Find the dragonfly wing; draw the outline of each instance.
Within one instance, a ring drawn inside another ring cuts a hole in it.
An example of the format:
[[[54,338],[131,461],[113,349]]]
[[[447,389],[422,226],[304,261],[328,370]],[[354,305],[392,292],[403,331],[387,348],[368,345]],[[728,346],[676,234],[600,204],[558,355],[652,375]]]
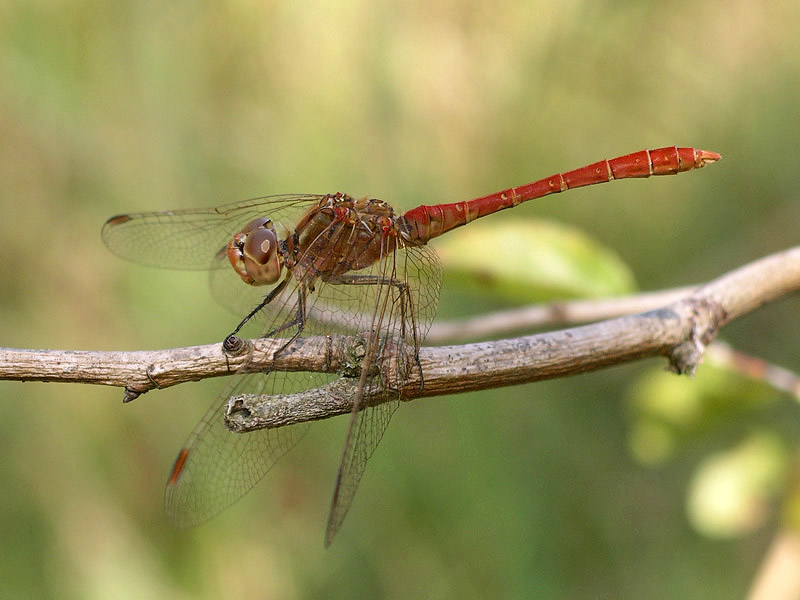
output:
[[[381,236],[379,227],[364,223],[333,220],[328,229],[316,231],[304,254],[296,258],[296,265],[324,264],[326,254],[335,251],[342,265],[369,265],[325,280],[312,269],[298,269],[264,312],[262,334],[287,338],[358,332],[369,338],[362,362],[359,383],[338,474],[326,537],[328,545],[347,514],[367,462],[377,446],[400,399],[400,391],[414,368],[418,368],[417,352],[435,311],[440,279],[435,253],[426,247],[394,248],[398,238],[381,237],[386,244],[379,261],[362,260],[358,253],[365,245],[351,242],[371,231]],[[170,520],[182,527],[194,526],[214,516],[246,493],[306,432],[305,424],[240,434],[229,432],[224,424],[223,409],[229,397],[238,394],[278,395],[320,388],[340,375],[323,373],[282,373],[240,375],[220,396],[190,436],[179,455],[168,482],[165,503]],[[365,392],[370,397],[379,392],[389,402],[364,408]],[[384,356],[384,348],[399,348],[393,356]],[[402,338],[406,345],[388,343]],[[236,209],[242,214],[251,208]]]
[[[352,413],[337,477],[325,535],[325,547],[330,546],[334,537],[345,518],[355,496],[361,478],[365,470],[367,462],[379,443],[387,427],[392,416],[399,404],[398,399],[390,402],[371,407]]]
[[[179,528],[187,528],[199,525],[215,516],[247,493],[306,433],[309,424],[305,423],[274,429],[265,429],[245,434],[230,432],[225,425],[224,408],[229,397],[238,394],[262,394],[275,374],[254,373],[236,377],[237,381],[226,387],[190,435],[178,456],[168,481],[165,496],[165,510],[170,521]]]
[[[125,259],[147,266],[176,269],[201,270],[212,268],[231,268],[223,251],[236,232],[255,217],[267,217],[286,230],[314,203],[319,201],[323,196],[306,194],[273,196],[251,199],[215,208],[181,210],[127,214],[114,216],[104,224],[101,234],[106,245],[111,251]]]
[[[356,273],[348,285],[327,285],[324,294],[334,289],[353,294],[353,290],[359,290],[360,302],[349,302],[363,314],[371,307],[371,319],[367,321],[367,327],[379,337],[370,341],[361,364],[360,380],[338,470],[325,536],[325,546],[329,546],[345,518],[354,498],[366,465],[382,438],[392,416],[399,405],[400,392],[412,369],[418,368],[418,356],[419,346],[430,325],[438,296],[439,280],[438,262],[432,250],[426,247],[402,248],[396,252],[389,249],[378,263],[367,273]],[[364,398],[380,393],[386,397],[387,392],[394,397],[387,402],[371,406],[364,406]],[[405,345],[387,344],[389,340],[403,339]],[[394,361],[386,374],[380,370],[389,365],[388,360]],[[384,356],[385,348],[391,348],[394,355]]]

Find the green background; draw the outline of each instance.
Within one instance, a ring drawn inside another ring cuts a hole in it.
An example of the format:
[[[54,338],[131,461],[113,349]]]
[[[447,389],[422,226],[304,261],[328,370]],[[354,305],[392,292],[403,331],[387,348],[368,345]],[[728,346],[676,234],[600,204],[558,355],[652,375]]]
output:
[[[678,144],[721,152],[725,160],[702,171],[674,177],[611,184],[549,198],[494,217],[498,223],[543,218],[582,229],[627,262],[641,289],[654,289],[705,281],[754,258],[795,245],[800,218],[798,156],[800,4],[792,1],[554,2],[199,2],[0,1],[0,344],[11,347],[113,350],[155,349],[219,342],[238,320],[210,299],[203,274],[151,270],[122,262],[105,249],[98,234],[105,219],[116,213],[211,206],[264,194],[343,191],[382,198],[401,208],[466,199],[634,150]],[[323,531],[346,419],[324,422],[244,500],[204,527],[186,532],[171,530],[162,513],[163,484],[178,448],[223,384],[213,380],[150,393],[123,407],[121,390],[88,386],[13,382],[0,383],[0,595],[10,597],[121,598],[326,598],[385,597],[732,598],[745,594],[779,520],[771,509],[746,534],[711,538],[693,528],[686,516],[686,491],[699,460],[746,437],[754,419],[780,429],[788,446],[800,439],[796,406],[776,393],[758,415],[730,410],[654,469],[635,462],[628,448],[632,416],[629,386],[664,362],[653,360],[563,380],[401,405],[370,465],[348,518],[330,550],[323,550]],[[788,298],[736,323],[723,333],[736,346],[797,370],[796,298]],[[520,304],[501,290],[462,288],[446,270],[439,316],[449,318]],[[481,221],[449,236],[480,235]]]

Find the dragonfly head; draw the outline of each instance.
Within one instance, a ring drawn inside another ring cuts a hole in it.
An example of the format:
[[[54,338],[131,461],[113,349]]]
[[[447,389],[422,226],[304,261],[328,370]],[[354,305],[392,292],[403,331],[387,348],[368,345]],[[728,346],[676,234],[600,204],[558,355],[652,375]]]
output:
[[[261,217],[253,220],[246,224],[240,232],[236,233],[227,246],[227,254],[230,262],[234,269],[244,282],[250,285],[267,285],[275,283],[280,277],[282,268],[278,246],[278,238],[271,221],[267,218]]]

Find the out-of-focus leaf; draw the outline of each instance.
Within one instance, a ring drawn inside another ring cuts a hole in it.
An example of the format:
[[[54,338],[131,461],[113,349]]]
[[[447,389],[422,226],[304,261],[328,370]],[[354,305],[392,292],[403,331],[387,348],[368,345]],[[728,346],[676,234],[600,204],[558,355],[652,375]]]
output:
[[[677,376],[662,370],[655,369],[644,374],[629,388],[628,400],[631,411],[631,427],[628,442],[631,453],[640,463],[652,465],[662,463],[672,456],[682,440],[696,439],[731,415],[740,414],[759,409],[776,396],[774,391],[764,383],[745,378],[710,364],[704,364],[693,378]]]
[[[706,535],[714,537],[735,537],[751,531],[761,526],[770,514],[770,503],[784,484],[788,465],[788,456],[786,448],[778,436],[770,432],[761,431],[751,435],[736,447],[709,455],[696,470],[687,498],[687,510],[689,518],[695,528]]]
[[[791,466],[791,472],[789,476],[789,482],[785,496],[783,500],[782,513],[782,520],[785,527],[795,532],[800,532],[800,464],[796,453],[794,454]]]
[[[744,422],[749,422],[749,414],[759,410],[777,397],[775,391],[764,382],[748,378],[707,363],[699,370],[695,378],[679,377],[669,373],[652,371],[645,374],[631,388],[629,396],[632,420],[629,442],[631,453],[639,462],[652,465],[661,464],[674,456],[685,442],[702,440],[714,428],[722,428],[738,416]],[[687,493],[686,504],[689,520],[698,531],[710,537],[729,537],[738,536],[760,527],[771,514],[771,504],[785,484],[790,455],[780,437],[771,431],[757,430],[735,446],[706,455],[697,466]]]
[[[577,297],[599,297],[629,293],[635,289],[635,283],[630,270],[614,252],[600,245],[577,229],[547,221],[520,221],[506,220],[497,222],[477,222],[437,240],[436,248],[440,255],[446,272],[448,286],[491,288],[492,293],[517,301],[536,301],[554,298]]]

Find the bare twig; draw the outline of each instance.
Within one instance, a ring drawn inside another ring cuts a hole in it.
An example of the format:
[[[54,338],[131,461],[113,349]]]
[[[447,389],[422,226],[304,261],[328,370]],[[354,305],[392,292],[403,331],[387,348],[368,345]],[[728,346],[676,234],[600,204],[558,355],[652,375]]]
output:
[[[761,565],[747,597],[751,600],[800,600],[800,537],[794,530],[786,529],[777,533]]]
[[[714,361],[714,363],[728,370],[739,374],[749,379],[762,382],[781,392],[785,393],[800,399],[800,375],[784,367],[768,362],[761,358],[747,354],[735,349],[723,342],[718,340],[707,349],[707,357]]]
[[[399,391],[403,400],[518,384],[580,373],[649,356],[665,356],[676,373],[692,373],[697,366],[707,345],[725,324],[787,293],[800,288],[800,247],[762,258],[696,289],[693,293],[658,309],[575,328],[504,340],[463,345],[421,348],[419,357],[425,385],[421,385],[419,369],[410,368],[407,382]],[[94,352],[0,349],[0,379],[72,382],[125,386],[127,400],[151,389],[234,373],[246,364],[248,370],[340,372],[350,349],[364,341],[361,337],[324,336],[303,338],[273,361],[271,356],[277,342],[269,339],[253,340],[248,351],[233,357],[226,355],[219,344],[150,352]],[[258,420],[260,397],[236,397],[229,403],[230,425],[244,430],[328,417],[351,411],[351,377],[342,377],[341,381],[315,391],[281,397],[287,409],[273,421]],[[390,346],[383,352],[381,373],[391,370],[394,353]],[[368,404],[380,403],[387,392],[377,388],[373,396],[365,399]],[[237,415],[249,414],[256,424],[237,421]]]
[[[466,319],[447,321],[438,321],[434,323],[426,338],[427,343],[457,342],[462,340],[491,337],[539,327],[549,327],[587,323],[650,310],[661,307],[690,295],[700,285],[695,285],[652,292],[648,292],[616,297],[558,301],[490,313]]]
[[[221,344],[217,344],[153,351],[114,352],[94,351],[35,350],[0,348],[0,379],[11,380],[93,384],[126,387],[126,402],[152,389],[161,389],[182,383],[241,372],[271,368],[277,371],[300,371],[335,372],[341,361],[330,355],[330,337],[313,338],[301,338],[276,360],[271,360],[273,350],[283,345],[285,340],[260,339],[248,344],[246,350],[234,356],[225,353]]]

